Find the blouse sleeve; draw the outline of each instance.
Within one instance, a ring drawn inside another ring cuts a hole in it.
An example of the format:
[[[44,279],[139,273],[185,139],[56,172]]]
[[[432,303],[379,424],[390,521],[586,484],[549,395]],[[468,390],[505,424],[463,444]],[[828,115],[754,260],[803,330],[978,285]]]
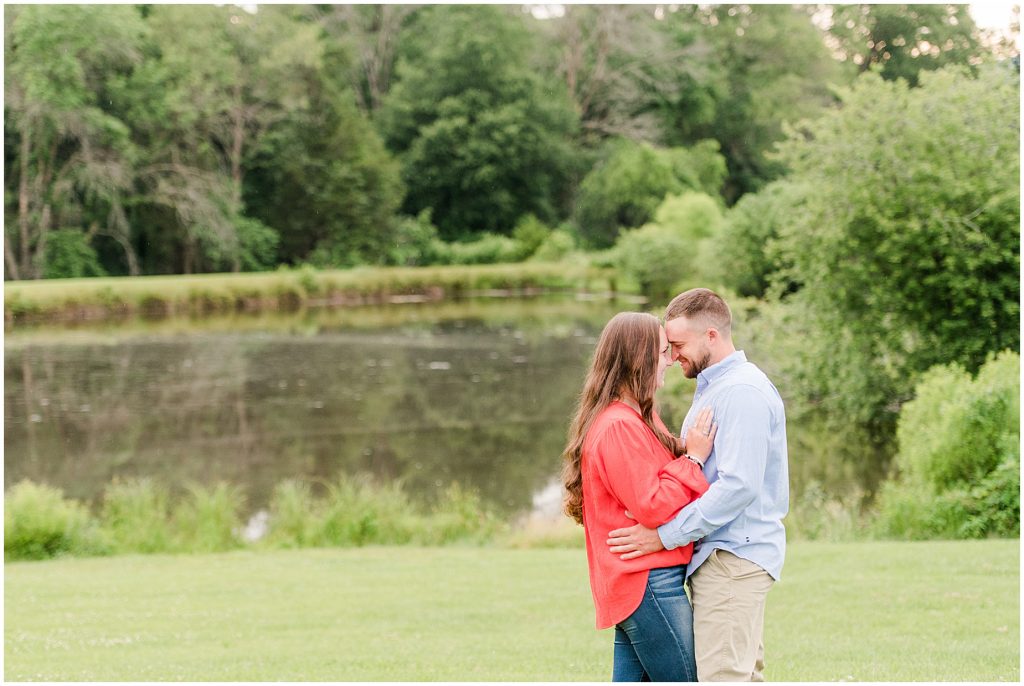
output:
[[[677,459],[663,465],[657,451],[661,448],[646,426],[640,422],[616,421],[609,426],[594,445],[597,471],[607,488],[640,523],[649,528],[654,528],[670,520],[680,509],[694,500],[708,489],[708,485],[699,467],[688,459]]]

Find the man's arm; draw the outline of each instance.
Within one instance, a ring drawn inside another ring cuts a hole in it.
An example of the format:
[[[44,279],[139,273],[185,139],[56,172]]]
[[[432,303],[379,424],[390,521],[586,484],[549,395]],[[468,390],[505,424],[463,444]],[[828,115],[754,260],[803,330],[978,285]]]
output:
[[[771,412],[766,398],[756,388],[742,385],[729,390],[716,404],[716,420],[721,428],[715,441],[718,477],[703,496],[682,509],[675,518],[655,530],[639,525],[610,532],[607,542],[612,552],[624,559],[630,559],[666,548],[672,549],[702,538],[736,518],[756,496],[762,485],[767,459],[771,422]]]
[[[721,428],[715,446],[718,477],[703,496],[684,508],[674,519],[658,528],[658,533],[666,549],[673,549],[701,538],[734,520],[756,497],[762,486],[767,460],[771,427],[771,411],[767,400],[758,389],[751,386],[740,385],[729,389],[716,405],[716,413]]]

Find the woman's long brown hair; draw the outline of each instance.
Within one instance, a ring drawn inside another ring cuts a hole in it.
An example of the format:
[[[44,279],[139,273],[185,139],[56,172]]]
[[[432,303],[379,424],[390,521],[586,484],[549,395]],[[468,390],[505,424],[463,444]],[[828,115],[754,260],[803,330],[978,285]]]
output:
[[[601,334],[579,399],[575,416],[570,426],[567,444],[563,452],[562,482],[566,492],[563,511],[578,523],[583,523],[582,452],[584,439],[593,421],[600,412],[624,392],[630,393],[637,401],[643,421],[655,434],[661,443],[674,454],[678,454],[678,443],[656,428],[653,422],[653,405],[660,348],[660,322],[650,313],[624,312],[616,315],[607,323]]]

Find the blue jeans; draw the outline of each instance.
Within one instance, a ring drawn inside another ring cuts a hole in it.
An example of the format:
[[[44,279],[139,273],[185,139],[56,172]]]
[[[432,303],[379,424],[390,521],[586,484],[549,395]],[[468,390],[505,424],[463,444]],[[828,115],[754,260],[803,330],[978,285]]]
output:
[[[694,654],[693,616],[690,604],[684,590],[685,566],[651,569],[642,602],[630,617],[616,625],[615,634],[612,681],[697,681],[697,674]]]

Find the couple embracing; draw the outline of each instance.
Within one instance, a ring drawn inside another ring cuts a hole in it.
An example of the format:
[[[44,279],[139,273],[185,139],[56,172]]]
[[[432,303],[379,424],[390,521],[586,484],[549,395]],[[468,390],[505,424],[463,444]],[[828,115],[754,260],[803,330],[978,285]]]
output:
[[[766,596],[782,570],[786,535],[781,521],[788,511],[788,472],[784,404],[766,375],[734,347],[731,337],[731,313],[726,303],[710,289],[694,289],[676,296],[667,307],[663,326],[654,315],[622,312],[611,319],[600,336],[569,434],[563,473],[566,513],[584,526],[591,585],[599,629],[615,626],[612,681],[762,681],[764,665],[763,627]],[[667,368],[678,361],[685,375],[698,381],[693,401],[678,437],[669,431],[654,410],[654,394],[663,384]]]

